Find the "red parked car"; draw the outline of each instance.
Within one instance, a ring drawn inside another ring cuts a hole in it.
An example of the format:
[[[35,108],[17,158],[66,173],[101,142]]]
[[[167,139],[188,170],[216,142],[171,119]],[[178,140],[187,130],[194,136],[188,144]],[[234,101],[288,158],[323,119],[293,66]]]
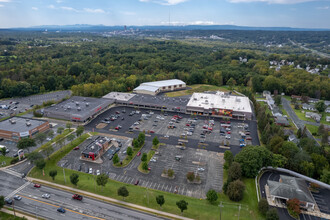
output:
[[[134,184],[134,185],[138,185],[139,184],[139,180],[136,180]]]
[[[246,140],[252,140],[252,138],[251,137],[247,137]]]
[[[81,201],[83,198],[84,197],[78,194],[74,194],[72,197],[73,199]]]
[[[78,146],[73,149],[75,150],[79,150],[80,148]]]
[[[137,156],[140,156],[141,154],[141,152],[139,152],[138,151]]]
[[[231,134],[231,131],[228,131],[227,134]]]
[[[42,186],[39,184],[34,184],[34,187],[39,188]]]
[[[187,124],[185,125],[189,127],[190,125],[191,124]]]
[[[231,122],[229,121],[225,122],[228,124],[231,124]]]

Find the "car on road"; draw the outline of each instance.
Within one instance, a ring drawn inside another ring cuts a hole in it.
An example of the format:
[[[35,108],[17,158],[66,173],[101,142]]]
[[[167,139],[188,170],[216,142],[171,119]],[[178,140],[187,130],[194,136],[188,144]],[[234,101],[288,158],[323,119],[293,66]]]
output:
[[[89,174],[92,174],[93,172],[92,168],[89,168]]]
[[[21,196],[17,195],[16,196],[15,194],[14,199],[19,201],[23,198]]]
[[[56,210],[61,213],[65,213],[67,211],[62,207],[60,207]]]
[[[36,188],[40,188],[42,186],[39,184],[34,184],[35,189]]]
[[[100,170],[97,170],[96,173],[96,175],[100,175]]]
[[[139,180],[136,180],[134,184],[134,185],[138,185],[139,184]]]
[[[120,112],[118,111],[114,112],[117,114],[120,114]]]
[[[150,159],[150,162],[156,162],[158,160],[152,159]]]
[[[74,194],[72,197],[72,199],[79,200],[80,202],[83,198],[84,197],[78,194]]]
[[[11,198],[5,198],[5,203],[9,205],[12,205],[13,201]]]
[[[199,142],[201,143],[204,143],[205,141],[205,139],[203,138],[202,139],[201,138]]]
[[[74,150],[79,150],[80,148],[78,146],[73,149]]]
[[[140,156],[141,154],[141,152],[139,152],[138,151],[137,156]]]
[[[197,170],[202,172],[206,170],[203,168],[198,168]]]
[[[247,132],[244,134],[249,135],[250,135],[250,132]]]
[[[42,198],[49,199],[50,198],[50,194],[44,193],[46,194],[42,194]]]

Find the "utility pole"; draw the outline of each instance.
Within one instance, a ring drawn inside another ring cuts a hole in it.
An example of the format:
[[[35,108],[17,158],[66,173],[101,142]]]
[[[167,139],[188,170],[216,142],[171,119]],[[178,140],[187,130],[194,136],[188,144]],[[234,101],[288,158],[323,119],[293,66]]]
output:
[[[63,166],[63,172],[65,184],[66,184],[65,171]]]
[[[14,202],[15,204],[14,200],[12,200],[13,202],[12,201],[13,207],[14,217],[16,217],[15,209]]]
[[[221,220],[222,208],[223,206],[221,201],[219,206],[220,208],[220,220]]]
[[[238,220],[239,220],[240,213],[241,205],[239,205],[239,207]]]

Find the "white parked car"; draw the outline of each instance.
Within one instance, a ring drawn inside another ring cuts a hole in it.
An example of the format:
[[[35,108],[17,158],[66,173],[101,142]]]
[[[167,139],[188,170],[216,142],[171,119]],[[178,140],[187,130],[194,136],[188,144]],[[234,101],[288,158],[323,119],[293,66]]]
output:
[[[198,168],[198,171],[202,171],[201,172],[206,170],[203,168]]]
[[[169,138],[169,135],[164,135],[165,138]]]
[[[230,139],[232,137],[230,135],[226,135],[225,137],[226,139]]]
[[[100,175],[100,170],[97,170],[96,173],[96,175]]]
[[[47,137],[49,138],[46,138],[47,141],[51,141],[51,138]]]
[[[92,174],[93,172],[92,168],[89,168],[89,174]]]
[[[46,194],[48,193],[44,194],[43,193],[42,198],[50,199],[48,198],[50,198],[50,194]]]

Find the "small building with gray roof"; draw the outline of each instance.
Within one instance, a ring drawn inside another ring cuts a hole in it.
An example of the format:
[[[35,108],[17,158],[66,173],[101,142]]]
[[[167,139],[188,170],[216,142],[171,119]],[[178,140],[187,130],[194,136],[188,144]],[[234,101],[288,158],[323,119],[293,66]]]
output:
[[[41,132],[46,132],[49,128],[49,124],[47,121],[32,119],[31,118],[17,117],[15,116],[0,122],[0,137],[9,140],[17,142],[22,138],[31,138],[37,134]]]
[[[49,107],[44,110],[44,116],[46,117],[66,120],[80,122],[85,122],[92,119],[97,115],[104,110],[108,108],[108,106],[114,103],[116,101],[113,99],[96,98],[86,97],[74,96],[69,99]]]
[[[297,198],[300,202],[300,207],[307,210],[314,210],[315,205],[315,201],[311,193],[308,188],[306,183],[304,179],[297,178],[290,176],[280,175],[280,179],[279,182],[275,181],[267,180],[267,184],[269,188],[269,192],[271,199],[275,202],[285,202],[285,204],[287,200],[292,199]]]

